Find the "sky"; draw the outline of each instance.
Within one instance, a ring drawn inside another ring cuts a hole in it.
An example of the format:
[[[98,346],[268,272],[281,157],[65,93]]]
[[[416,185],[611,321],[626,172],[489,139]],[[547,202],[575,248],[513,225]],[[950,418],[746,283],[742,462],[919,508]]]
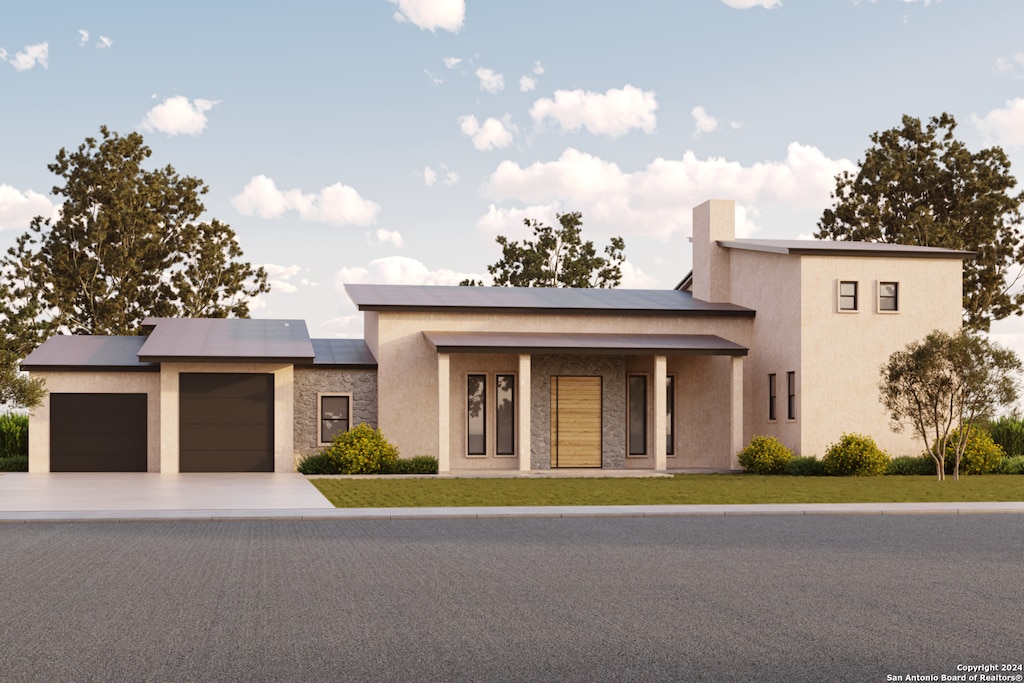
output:
[[[57,206],[48,165],[61,148],[74,149],[103,125],[122,134],[139,131],[153,151],[151,162],[206,181],[206,216],[232,225],[248,262],[266,267],[273,290],[253,303],[253,317],[305,319],[313,337],[360,337],[363,320],[342,289],[344,282],[454,284],[466,277],[482,278],[501,254],[494,237],[529,238],[524,218],[553,223],[558,212],[581,211],[585,236],[602,249],[612,235],[625,239],[624,288],[672,288],[691,268],[690,209],[707,199],[736,199],[738,236],[787,239],[812,236],[839,172],[856,168],[875,131],[898,127],[904,114],[924,119],[949,111],[958,121],[957,135],[973,150],[997,144],[1007,152],[1017,178],[1024,180],[1024,2],[1001,0],[407,0],[129,3],[38,0],[5,6],[0,28],[0,247],[6,251],[36,215],[53,215]],[[1024,354],[1024,322],[1018,319],[995,324],[992,336]]]

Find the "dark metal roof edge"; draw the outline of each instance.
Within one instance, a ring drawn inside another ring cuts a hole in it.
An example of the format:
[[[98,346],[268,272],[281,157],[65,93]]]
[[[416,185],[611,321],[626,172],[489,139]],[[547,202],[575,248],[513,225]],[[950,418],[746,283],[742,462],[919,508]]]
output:
[[[313,365],[313,357],[266,357],[228,356],[140,356],[139,360],[143,362],[158,363],[192,363],[203,364],[226,363],[255,363],[272,364]]]
[[[639,356],[658,355],[675,356],[708,355],[747,356],[750,350],[745,347],[737,347],[706,349],[687,349],[652,347],[644,348],[609,348],[557,346],[552,347],[512,345],[508,346],[478,346],[470,344],[462,344],[443,345],[434,345],[438,351],[452,353],[521,353],[528,351],[533,354],[566,355],[634,355]]]
[[[351,369],[374,370],[378,369],[378,363],[331,363],[325,362],[321,363],[306,364],[296,367],[315,369]]]
[[[979,252],[966,250],[956,250],[941,248],[918,247],[914,249],[847,249],[828,246],[815,246],[815,241],[807,239],[808,247],[792,246],[788,244],[773,244],[769,241],[752,243],[741,240],[720,240],[716,242],[720,247],[786,255],[817,256],[842,256],[946,259],[957,259],[976,258]],[[884,247],[918,246],[869,242]]]
[[[26,365],[22,364],[19,369],[29,372],[145,372],[159,372],[160,368],[159,364],[155,364],[124,366],[108,365],[36,365],[38,364]]]
[[[422,312],[436,313],[455,312],[478,313],[499,311],[503,313],[541,313],[564,315],[570,314],[591,315],[616,315],[637,316],[648,315],[664,317],[755,317],[757,311],[733,304],[719,304],[732,308],[697,309],[577,308],[472,306],[461,305],[443,306],[434,305],[423,306],[400,304],[367,304],[358,306],[359,311]]]

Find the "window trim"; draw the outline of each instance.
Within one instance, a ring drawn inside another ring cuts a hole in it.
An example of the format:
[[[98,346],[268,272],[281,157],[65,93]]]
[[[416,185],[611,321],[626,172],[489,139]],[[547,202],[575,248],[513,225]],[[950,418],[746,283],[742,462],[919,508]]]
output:
[[[786,373],[787,377],[787,421],[793,422],[796,421],[796,375],[795,371],[789,371]]]
[[[494,431],[495,437],[495,457],[504,458],[511,458],[518,457],[518,413],[516,404],[518,387],[517,386],[517,374],[509,372],[496,372],[494,375],[495,392],[494,421],[495,427]],[[499,452],[500,444],[499,434],[500,422],[498,419],[498,377],[511,377],[511,382],[512,402],[511,406],[512,414],[511,436],[512,440],[512,448],[511,452],[505,453]]]
[[[650,448],[648,443],[650,434],[648,423],[650,418],[649,401],[650,382],[648,373],[627,373],[626,392],[626,412],[627,416],[626,431],[626,457],[641,458],[650,458]],[[635,377],[643,380],[643,419],[642,452],[633,453],[632,428],[633,415],[632,402],[632,381]]]
[[[881,314],[895,314],[900,312],[899,304],[900,294],[900,282],[897,280],[879,280],[877,288],[877,311]],[[884,285],[893,285],[895,288],[895,295],[891,297],[883,296],[882,291]],[[883,300],[887,300],[892,299],[895,308],[887,309],[883,308],[882,304]]]
[[[353,426],[352,422],[353,404],[353,394],[350,392],[318,392],[317,397],[317,419],[316,436],[318,445],[323,446],[329,446],[332,442],[323,440],[323,399],[326,397],[345,397],[348,399],[347,404],[347,426],[345,431],[350,430]]]
[[[855,280],[838,280],[836,305],[838,313],[858,313],[860,309],[860,292],[859,281]],[[853,295],[853,308],[844,307],[843,300],[851,295],[843,295],[843,285],[852,284],[854,288]]]
[[[465,432],[465,455],[469,458],[479,458],[488,456],[488,431],[487,427],[488,419],[488,404],[487,397],[488,391],[489,377],[487,373],[475,372],[467,372],[465,384],[466,392],[464,395],[464,407],[466,419]],[[483,378],[483,405],[481,409],[483,421],[482,425],[483,429],[482,436],[482,452],[472,452],[470,447],[471,439],[471,421],[469,411],[469,387],[470,379],[474,377],[479,377]]]
[[[768,373],[768,396],[769,400],[768,407],[768,421],[774,423],[778,421],[777,402],[777,373]]]

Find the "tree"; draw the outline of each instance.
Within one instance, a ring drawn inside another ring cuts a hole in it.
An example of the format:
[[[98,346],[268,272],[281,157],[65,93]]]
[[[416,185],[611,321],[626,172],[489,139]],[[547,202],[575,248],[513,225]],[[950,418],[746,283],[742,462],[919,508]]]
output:
[[[624,261],[624,240],[614,236],[604,250],[605,256],[599,256],[592,241],[583,242],[581,212],[557,214],[559,227],[555,228],[530,219],[524,220],[524,224],[533,230],[534,241],[512,242],[500,234],[495,240],[502,248],[502,259],[487,268],[497,286],[530,287],[611,288],[619,286],[622,277],[621,266]],[[465,280],[459,284],[481,286],[481,281]]]
[[[954,137],[955,117],[945,113],[931,118],[925,128],[917,117],[903,116],[902,127],[871,134],[872,147],[867,150],[856,176],[846,171],[837,176],[832,208],[825,210],[818,224],[817,238],[906,244],[976,251],[978,257],[964,261],[963,300],[965,325],[973,329],[988,331],[991,322],[1024,311],[1024,292],[1013,290],[1024,272],[1021,213],[1024,193],[1012,193],[1017,181],[1011,173],[1009,160],[1000,147],[990,147],[974,153]]]
[[[962,330],[954,335],[936,329],[921,342],[914,342],[891,355],[881,370],[880,394],[882,403],[890,413],[893,430],[900,431],[909,424],[935,460],[938,480],[943,480],[947,445],[952,446],[955,454],[953,478],[958,480],[960,463],[975,424],[994,415],[999,408],[1013,404],[1018,398],[1017,374],[1021,368],[1021,361],[1013,352],[967,330]]]
[[[150,171],[142,167],[152,152],[138,132],[122,136],[101,126],[102,140],[90,137],[72,153],[62,148],[48,168],[63,181],[52,189],[53,194],[64,198],[58,218],[36,217],[0,264],[0,283],[4,288],[4,360],[21,357],[53,333],[135,335],[146,317],[248,317],[248,299],[269,290],[265,270],[241,261],[242,252],[230,227],[215,219],[205,223],[198,220],[205,208],[199,198],[209,190],[198,177],[180,176],[170,165]]]

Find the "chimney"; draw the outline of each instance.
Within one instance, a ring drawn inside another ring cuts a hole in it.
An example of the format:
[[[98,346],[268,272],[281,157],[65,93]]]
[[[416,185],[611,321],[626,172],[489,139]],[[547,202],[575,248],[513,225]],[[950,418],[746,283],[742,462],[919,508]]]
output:
[[[709,200],[693,208],[692,234],[693,250],[692,293],[695,298],[710,302],[723,303],[730,303],[730,265],[729,250],[718,245],[718,241],[730,241],[735,239],[735,200]]]

